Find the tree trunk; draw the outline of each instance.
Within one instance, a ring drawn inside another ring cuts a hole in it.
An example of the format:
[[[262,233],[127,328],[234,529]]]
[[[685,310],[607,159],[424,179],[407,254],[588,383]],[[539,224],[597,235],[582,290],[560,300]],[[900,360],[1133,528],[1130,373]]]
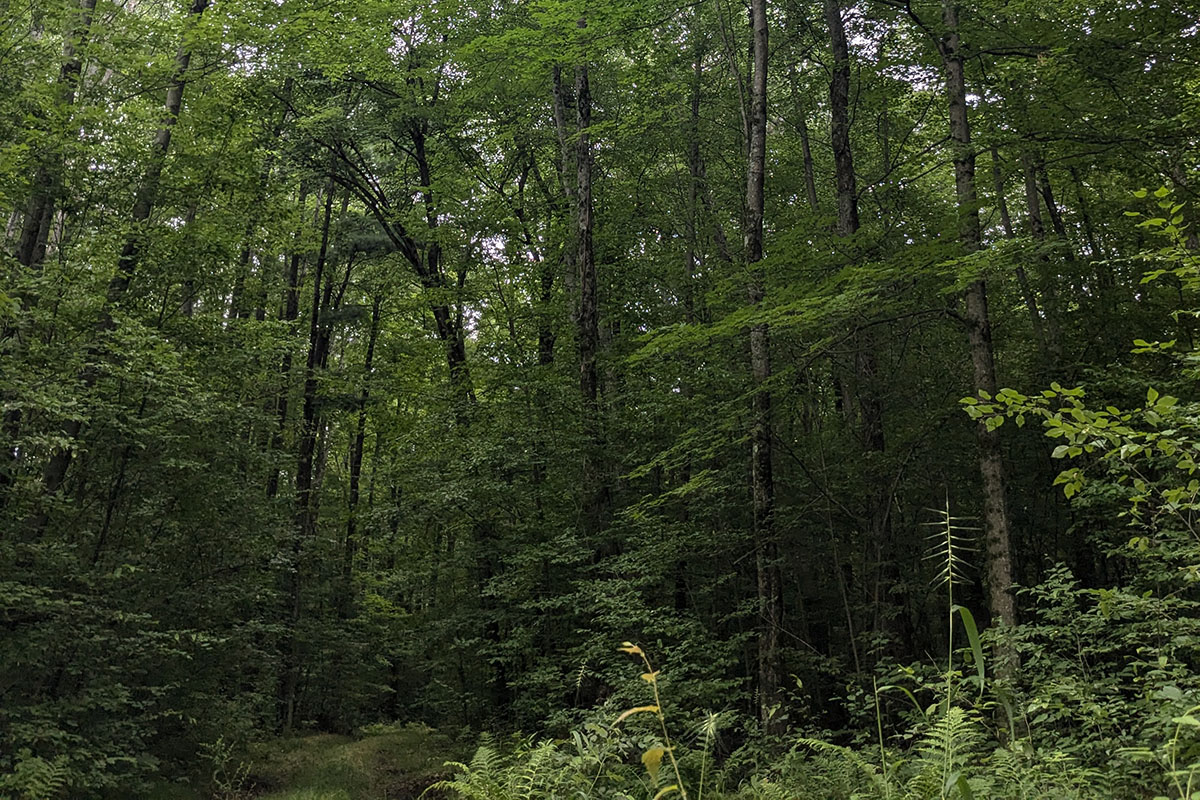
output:
[[[1091,218],[1088,204],[1085,197],[1083,184],[1076,166],[1070,166],[1069,171],[1075,191],[1076,199],[1079,205],[1079,211],[1089,249],[1089,254],[1092,259],[1104,259],[1104,253],[1099,245]]]
[[[1015,239],[1015,233],[1006,197],[1004,186],[1004,179],[1000,163],[1000,157],[998,147],[993,144],[990,148],[992,178],[995,201],[1006,239]]]
[[[1037,347],[1045,359],[1049,359],[1049,348],[1043,319],[1038,304],[1037,298],[1024,267],[1019,263],[1014,267],[1014,272],[1022,298],[1030,318],[1031,327]],[[992,182],[996,206],[1000,216],[1006,239],[1015,239],[1016,235],[1006,198],[998,148],[993,144],[990,149]]]
[[[282,318],[289,324],[289,333],[295,335],[295,324],[299,314],[299,269],[302,256],[300,249],[303,232],[303,225],[299,225],[293,237],[293,249],[288,261],[288,269]],[[281,359],[280,370],[281,385],[276,400],[276,411],[277,425],[273,437],[273,450],[277,453],[284,449],[284,433],[287,427],[290,397],[290,380],[293,357],[290,349],[286,349]],[[268,498],[273,498],[277,495],[279,483],[279,470],[277,466],[272,466],[268,480],[267,491]],[[302,180],[298,192],[298,204],[303,212],[307,197],[307,184]]]
[[[24,211],[16,252],[17,263],[23,268],[21,278],[40,271],[55,213],[57,196],[62,190],[59,174],[63,166],[63,153],[55,148],[41,155],[32,181],[30,195]],[[69,110],[74,104],[78,79],[82,66],[82,51],[89,38],[96,0],[80,0],[78,17],[74,28],[65,38],[59,75],[57,82],[63,106]],[[16,442],[20,434],[22,413],[15,407],[5,412],[0,426],[6,446],[4,463],[0,470],[0,508],[7,503],[9,486],[15,481],[20,461],[20,448],[8,445]],[[16,323],[5,323],[0,332],[0,345],[15,337],[17,341],[8,357],[17,362],[23,357],[27,339],[22,330],[27,323],[23,314],[18,313]],[[13,295],[20,313],[37,305],[36,293],[19,284]]]
[[[317,437],[319,426],[317,411],[317,372],[323,360],[321,322],[322,309],[327,307],[330,282],[324,280],[332,215],[334,186],[331,178],[325,189],[321,241],[312,276],[312,300],[310,306],[309,337],[303,393],[303,402],[295,482],[295,508],[291,549],[291,562],[288,566],[287,601],[288,628],[285,637],[283,675],[281,694],[281,723],[284,731],[292,730],[295,722],[297,692],[301,668],[301,657],[298,627],[301,616],[303,580],[302,562],[305,548],[314,536],[317,521],[313,492]]]
[[[760,721],[768,732],[778,732],[780,725],[774,713],[780,701],[779,633],[782,625],[782,599],[774,516],[772,397],[768,383],[771,375],[768,323],[760,322],[752,325],[749,334],[750,363],[754,389],[752,401],[751,440],[751,476],[753,531],[756,561],[758,621],[757,676]],[[763,257],[767,102],[768,27],[766,0],[750,0],[750,19],[752,66],[748,126],[746,212],[744,227],[745,260],[751,275],[748,297],[751,306],[760,306],[765,294],[764,275],[757,265]]]
[[[839,0],[825,0],[826,20],[830,31],[832,51],[832,70],[830,87],[831,135],[836,181],[838,235],[845,237],[853,236],[859,230],[859,218],[856,183],[850,141],[850,120],[849,113],[850,93],[850,69],[848,45],[842,20]]]
[[[562,251],[563,288],[572,305],[571,318],[578,320],[579,275],[577,262],[578,248],[576,233],[578,212],[577,189],[578,171],[575,164],[578,148],[572,149],[568,124],[568,115],[572,99],[568,97],[567,90],[563,83],[561,66],[555,64],[552,69],[553,93],[553,111],[560,156],[557,168],[562,196],[566,198],[565,208],[575,217],[566,228],[567,232]]]
[[[382,299],[381,293],[374,298],[366,352],[364,360],[364,377],[357,404],[357,416],[355,434],[349,458],[349,489],[346,532],[342,570],[342,590],[339,602],[340,616],[348,619],[353,609],[353,577],[355,557],[358,549],[358,522],[357,518],[360,495],[361,477],[366,433],[367,411],[374,354],[379,331]]]
[[[868,492],[867,521],[871,544],[878,554],[878,583],[896,584],[899,577],[887,565],[894,562],[891,539],[891,494],[889,482],[880,462],[886,447],[883,405],[876,384],[878,380],[877,341],[871,330],[856,332],[853,338],[855,398],[860,418],[860,439],[866,452]],[[837,205],[837,234],[848,239],[858,233],[860,223],[855,171],[850,138],[850,71],[849,52],[839,0],[826,0],[825,11],[831,38],[832,72],[830,88],[831,138],[835,170]],[[880,627],[880,603],[876,603],[876,628]]]
[[[1042,342],[1044,355],[1049,372],[1056,373],[1061,355],[1060,337],[1057,322],[1057,304],[1055,300],[1056,294],[1053,290],[1055,277],[1049,265],[1049,260],[1044,252],[1038,256],[1037,263],[1041,265],[1046,293],[1044,335]],[[1030,151],[1024,149],[1021,156],[1023,177],[1026,199],[1028,223],[1031,237],[1040,245],[1044,244],[1046,238],[1044,222],[1041,212],[1041,194],[1038,184],[1034,157]]]
[[[947,34],[941,45],[946,78],[950,131],[952,141],[960,239],[965,251],[974,252],[981,247],[981,230],[975,183],[975,157],[971,142],[964,67],[958,30],[958,12],[954,0],[943,0],[943,18]],[[1010,521],[1006,497],[1006,478],[998,434],[981,423],[976,427],[984,501],[984,520],[987,563],[987,587],[993,620],[1004,626],[1013,626],[1016,620],[1012,581]],[[995,397],[997,383],[985,279],[979,277],[966,289],[966,318],[976,391]],[[1015,669],[1015,654],[1005,647],[999,655],[998,674],[1011,677]]]
[[[576,166],[577,170],[576,192],[577,210],[575,232],[580,295],[578,323],[577,327],[580,357],[580,389],[583,411],[582,425],[584,434],[582,529],[589,538],[596,536],[603,527],[607,492],[602,462],[603,432],[600,415],[597,357],[599,346],[598,280],[593,247],[592,156],[590,137],[591,107],[589,71],[586,64],[576,67],[575,95],[577,116]],[[578,26],[585,27],[587,22],[581,18]]]
[[[24,268],[34,268],[41,264],[56,205],[56,191],[59,181],[56,175],[62,167],[62,153],[56,150],[51,154],[44,155],[36,171],[22,226],[17,252],[17,260]],[[60,102],[68,109],[74,105],[77,86],[82,67],[82,50],[87,46],[97,0],[80,0],[78,17],[74,28],[65,39],[57,84],[61,94]]]

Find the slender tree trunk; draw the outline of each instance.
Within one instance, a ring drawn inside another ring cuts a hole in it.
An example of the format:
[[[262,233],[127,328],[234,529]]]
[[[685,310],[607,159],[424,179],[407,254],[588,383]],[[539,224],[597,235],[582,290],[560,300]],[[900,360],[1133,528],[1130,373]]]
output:
[[[353,609],[353,579],[355,558],[358,550],[358,516],[362,467],[366,435],[367,413],[374,354],[379,331],[382,295],[376,295],[373,302],[372,313],[364,362],[364,377],[357,404],[357,416],[355,434],[349,458],[349,487],[347,523],[342,570],[342,589],[339,606],[341,616],[348,619]]]
[[[1013,626],[1016,621],[1012,574],[1010,521],[1006,496],[1006,477],[998,434],[979,423],[976,430],[984,499],[984,520],[987,563],[987,587],[993,620],[1004,626]],[[975,157],[971,142],[964,68],[958,29],[958,11],[954,0],[943,0],[943,19],[947,34],[941,45],[945,69],[959,221],[959,236],[965,250],[972,253],[981,247],[981,229],[975,182]],[[981,277],[966,289],[966,318],[976,391],[995,396],[997,384],[986,283]],[[1015,669],[1015,655],[1007,647],[1000,654],[998,670],[1001,675],[1011,676]]]
[[[1019,262],[1014,268],[1014,272],[1022,298],[1030,318],[1031,326],[1038,349],[1048,362],[1050,352],[1042,314],[1038,306],[1037,297],[1029,280],[1027,272]],[[990,149],[993,190],[1005,237],[1011,240],[1016,238],[1016,234],[1007,202],[1004,187],[1004,179],[1000,163],[1000,156],[997,146],[993,144]]]
[[[458,418],[464,420],[468,408],[476,402],[466,355],[465,337],[461,312],[443,298],[436,298],[431,305],[439,338],[445,346],[450,381]],[[428,150],[427,121],[412,123],[410,130],[414,156],[420,181],[420,193],[425,212],[426,224],[432,239],[436,239],[440,218],[432,187],[432,169]],[[444,271],[443,252],[437,240],[426,243],[422,273],[426,277],[426,288],[432,288],[444,295],[450,288]]]
[[[1079,205],[1079,210],[1091,259],[1098,259],[1104,258],[1104,253],[1099,245],[1091,218],[1088,204],[1084,192],[1084,188],[1078,170],[1075,166],[1070,166],[1069,171],[1075,191],[1076,199]]]
[[[807,115],[799,88],[798,81],[799,77],[794,63],[788,65],[788,82],[792,100],[793,112],[796,120],[795,127],[800,139],[806,199],[811,210],[817,211],[819,207],[816,185],[814,160],[813,161]],[[788,19],[789,28],[791,28],[792,18],[789,14]]]
[[[889,482],[880,462],[886,449],[883,403],[878,393],[878,341],[871,331],[860,331],[853,336],[855,397],[860,416],[860,436],[866,455],[866,473],[869,486],[867,516],[870,539],[878,554],[877,583],[895,584],[898,578],[888,566],[894,559],[891,531],[891,494]],[[831,136],[835,170],[837,205],[837,234],[848,239],[858,233],[860,223],[855,171],[850,138],[850,69],[849,52],[839,0],[826,0],[825,11],[831,37],[832,71],[830,88]],[[876,602],[877,626],[882,603]]]
[[[56,175],[62,167],[62,153],[56,150],[53,155],[46,155],[37,168],[23,222],[17,252],[18,263],[29,269],[39,265],[44,257],[48,234],[55,211],[56,201],[55,191],[59,181]],[[79,11],[75,26],[65,39],[57,84],[61,94],[60,101],[66,110],[74,106],[82,65],[82,53],[89,40],[97,0],[79,0]]]
[[[852,236],[859,230],[859,216],[856,184],[850,140],[850,67],[848,46],[841,14],[840,0],[825,0],[826,20],[830,31],[832,50],[832,68],[830,88],[831,123],[831,135],[835,169],[839,235],[846,237]]]
[[[529,159],[517,182],[517,200],[512,210],[520,225],[523,239],[530,258],[538,268],[540,291],[537,301],[537,324],[538,328],[537,341],[538,363],[544,367],[554,362],[554,348],[557,339],[553,324],[553,318],[555,273],[542,251],[530,228],[526,213],[525,189],[530,173],[536,169],[536,161],[531,153]]]
[[[1033,156],[1028,150],[1024,150],[1021,155],[1022,169],[1026,201],[1027,217],[1030,235],[1036,241],[1040,243],[1045,242],[1045,228],[1041,210],[1041,201],[1037,183]]]
[[[577,117],[576,163],[577,223],[575,232],[580,293],[578,327],[580,362],[580,390],[583,407],[584,452],[582,528],[591,539],[602,529],[607,497],[607,491],[602,462],[603,432],[600,418],[599,387],[597,360],[599,345],[598,279],[593,248],[592,155],[590,135],[592,109],[588,66],[584,64],[576,67],[575,94]],[[581,19],[578,26],[585,27],[586,21]]]
[[[990,148],[992,177],[995,200],[1000,217],[1005,237],[1009,239],[1015,238],[1015,233],[1004,187],[1005,183],[1000,161],[999,148],[993,144]]]
[[[695,39],[689,107],[687,161],[688,169],[687,216],[687,250],[685,258],[684,297],[686,321],[690,323],[694,320],[695,311],[691,284],[700,267],[700,249],[699,232],[700,204],[699,197],[704,177],[699,132],[703,69],[704,42],[699,23],[699,12],[697,8],[692,34]]]
[[[1074,260],[1075,256],[1074,252],[1063,217],[1054,196],[1048,173],[1045,166],[1044,159],[1039,158],[1036,165],[1037,179],[1037,187],[1044,201],[1056,236],[1060,239],[1065,250],[1067,260]]]
[[[310,306],[309,337],[302,401],[303,405],[297,457],[295,507],[291,553],[286,592],[288,629],[285,637],[283,679],[281,690],[281,719],[283,731],[291,730],[295,724],[297,694],[301,669],[301,650],[298,630],[302,608],[304,550],[314,536],[317,521],[313,493],[317,438],[319,426],[317,410],[317,375],[322,359],[322,309],[326,307],[329,282],[324,280],[332,215],[334,187],[331,178],[325,189],[321,241],[312,276],[312,298]]]
[[[782,598],[774,515],[775,496],[772,468],[773,438],[769,328],[766,322],[752,324],[749,334],[750,363],[754,387],[751,426],[751,481],[754,543],[756,558],[758,620],[757,675],[760,720],[766,730],[777,733],[780,725],[773,713],[780,701],[779,633],[782,625]],[[747,296],[752,307],[760,305],[765,297],[765,279],[758,262],[763,258],[767,103],[768,28],[766,0],[750,0],[750,17],[752,67],[750,82],[746,211],[744,227],[744,256],[752,277]]]
[[[571,147],[568,117],[572,101],[563,82],[561,67],[557,64],[552,67],[554,121],[560,150],[560,158],[557,167],[562,196],[566,198],[565,207],[574,218],[566,228],[567,232],[562,251],[563,288],[571,303],[571,315],[576,321],[579,313],[578,302],[579,293],[578,244],[576,240],[578,211],[577,190],[578,171],[575,165],[578,149]]]
[[[286,290],[284,299],[283,320],[287,322],[291,333],[295,334],[295,324],[299,314],[299,269],[302,256],[300,247],[303,230],[302,224],[296,230],[293,239],[293,249],[288,261],[288,272],[286,278]],[[276,399],[276,409],[277,425],[272,440],[274,452],[279,453],[284,449],[284,433],[286,429],[289,410],[291,374],[293,357],[290,349],[286,349],[282,357],[279,371],[281,380],[280,389]],[[273,465],[270,472],[267,488],[267,498],[273,498],[278,494],[279,480],[279,468]],[[299,189],[298,204],[303,212],[307,197],[307,184],[302,180]]]
[[[1045,310],[1044,337],[1042,341],[1045,359],[1050,372],[1056,372],[1061,356],[1061,349],[1059,329],[1057,323],[1057,304],[1055,300],[1056,294],[1053,290],[1055,277],[1047,257],[1043,252],[1037,259],[1042,268],[1046,297]],[[1036,175],[1036,167],[1034,157],[1030,151],[1024,149],[1021,158],[1027,209],[1027,217],[1031,238],[1040,245],[1045,243],[1046,236],[1043,218],[1041,212],[1041,196]]]

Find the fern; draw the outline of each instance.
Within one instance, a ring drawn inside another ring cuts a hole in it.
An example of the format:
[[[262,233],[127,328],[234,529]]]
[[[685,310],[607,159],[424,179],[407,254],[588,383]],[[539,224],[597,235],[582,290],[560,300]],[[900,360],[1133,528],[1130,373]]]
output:
[[[905,783],[905,797],[914,800],[947,799],[972,796],[964,787],[970,758],[974,756],[983,737],[980,723],[975,715],[959,707],[951,707],[936,720],[917,746],[919,757],[916,763],[918,772]]]
[[[7,775],[0,775],[0,789],[14,790],[16,800],[56,800],[64,796],[69,784],[70,770],[66,758],[62,756],[49,760],[34,755],[30,749],[22,748],[17,754],[16,762],[11,773]]]
[[[545,768],[557,753],[557,749],[554,743],[548,741],[542,743],[529,753],[527,760],[516,776],[516,790],[515,795],[523,800],[533,800],[550,796],[549,786],[542,783]],[[543,786],[544,791],[538,792],[538,786]]]
[[[422,793],[422,797],[431,792],[451,792],[466,800],[511,800],[511,796],[506,790],[501,781],[505,767],[503,757],[494,749],[486,744],[478,748],[469,763],[453,762],[446,762],[445,766],[454,770],[455,775],[453,779],[438,782],[430,786]]]
[[[880,770],[877,766],[869,762],[853,749],[811,738],[801,738],[797,743],[819,753],[835,755],[856,769],[859,774],[867,778],[873,788],[878,792],[880,796],[887,797],[891,795],[891,787],[887,777]]]

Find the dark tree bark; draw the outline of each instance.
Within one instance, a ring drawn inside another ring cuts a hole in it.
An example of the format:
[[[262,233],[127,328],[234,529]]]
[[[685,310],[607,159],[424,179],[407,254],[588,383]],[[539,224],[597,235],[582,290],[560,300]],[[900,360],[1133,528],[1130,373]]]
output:
[[[891,527],[891,487],[880,462],[886,449],[883,403],[877,388],[879,343],[873,327],[855,332],[852,341],[854,356],[854,397],[859,413],[859,435],[866,454],[868,490],[867,524],[871,543],[877,552],[878,570],[877,586],[897,584],[898,577],[888,565],[894,561]],[[850,69],[849,52],[839,0],[826,0],[825,11],[830,34],[833,62],[830,88],[831,140],[834,159],[837,205],[837,234],[848,239],[858,234],[860,223],[855,170],[850,137]],[[882,597],[876,596],[876,629],[881,627]]]
[[[1024,150],[1021,155],[1022,169],[1026,202],[1027,220],[1031,237],[1036,241],[1040,243],[1045,241],[1045,226],[1041,211],[1041,201],[1037,181],[1033,156],[1028,150]]]
[[[466,352],[466,338],[461,304],[450,301],[449,296],[461,292],[467,275],[466,268],[460,268],[453,280],[446,270],[445,255],[437,239],[442,216],[433,187],[433,160],[431,150],[431,123],[427,114],[416,114],[404,120],[400,128],[411,146],[401,146],[416,168],[418,183],[412,189],[424,213],[426,238],[418,237],[402,219],[392,196],[374,176],[372,163],[352,139],[320,140],[316,143],[325,148],[344,167],[333,172],[335,180],[354,194],[364,205],[394,249],[408,263],[428,297],[429,308],[434,319],[436,334],[444,349],[456,418],[464,422],[476,399]],[[380,83],[372,84],[386,97],[402,96]],[[440,88],[435,81],[427,108],[432,109],[436,103]],[[401,205],[408,203],[408,198],[402,191],[398,196]],[[409,77],[410,86],[421,81]]]
[[[1005,191],[1005,185],[1003,173],[1000,163],[999,148],[993,144],[990,148],[992,178],[994,195],[998,213],[999,213],[1005,237],[1009,239],[1015,238],[1015,233]]]
[[[318,372],[324,359],[321,311],[329,309],[332,282],[324,279],[331,225],[334,187],[332,177],[325,186],[321,241],[311,278],[312,284],[307,355],[305,367],[295,483],[295,508],[291,549],[286,586],[288,631],[285,637],[283,679],[281,690],[281,728],[287,732],[294,726],[301,662],[300,641],[297,629],[301,618],[303,585],[302,563],[305,549],[315,534],[317,514],[313,493],[319,423],[317,409],[317,392]]]
[[[1046,301],[1043,305],[1044,315],[1044,325],[1040,326],[1042,333],[1041,346],[1048,371],[1052,373],[1056,373],[1061,356],[1061,339],[1057,323],[1057,304],[1055,300],[1054,279],[1048,258],[1044,252],[1038,256],[1037,261],[1041,268]],[[1041,193],[1036,174],[1036,162],[1031,152],[1023,150],[1021,158],[1027,210],[1027,219],[1032,239],[1040,245],[1045,243],[1046,237],[1044,222],[1041,212]]]
[[[574,100],[563,82],[561,66],[555,64],[552,69],[553,99],[553,111],[560,156],[557,168],[562,196],[566,198],[565,208],[572,221],[566,227],[566,235],[562,250],[562,269],[564,289],[572,304],[572,318],[578,317],[579,278],[577,262],[578,250],[576,239],[578,201],[576,197],[578,177],[576,163],[578,148],[572,148],[568,119]]]
[[[850,71],[849,52],[839,0],[826,0],[825,7],[826,20],[830,31],[832,50],[832,67],[830,89],[831,119],[831,135],[836,181],[838,234],[845,237],[854,235],[859,230],[859,216],[856,183],[850,141]]]
[[[62,167],[60,150],[43,156],[36,171],[22,226],[17,252],[17,262],[26,268],[36,268],[44,258],[47,241],[57,202],[56,191],[59,186],[58,174]],[[79,0],[79,11],[74,28],[65,39],[57,84],[62,105],[67,109],[73,107],[82,67],[82,52],[88,43],[97,0]]]
[[[753,532],[756,560],[758,620],[757,675],[760,720],[768,731],[779,731],[780,723],[773,713],[780,700],[779,636],[783,616],[781,582],[775,527],[775,492],[772,468],[773,437],[769,327],[765,321],[752,324],[749,333],[750,364],[754,388],[752,402],[751,435],[751,477]],[[761,305],[765,295],[764,275],[757,265],[763,258],[767,105],[768,27],[766,0],[750,0],[751,66],[748,126],[746,210],[744,226],[744,257],[751,275],[748,297],[751,306]]]
[[[288,267],[282,315],[282,319],[288,323],[291,335],[296,334],[295,325],[299,315],[299,295],[300,265],[302,257],[300,248],[303,231],[302,225],[297,228],[293,237],[293,248],[287,262]],[[288,348],[282,356],[279,369],[280,385],[275,404],[277,424],[272,439],[272,448],[277,454],[284,450],[284,434],[286,430],[290,403],[290,387],[293,356]],[[269,499],[277,496],[279,485],[279,468],[271,466],[266,492]],[[308,185],[302,180],[298,192],[298,204],[303,212],[306,204]]]
[[[359,549],[358,536],[358,516],[361,488],[361,479],[366,433],[370,387],[374,356],[380,325],[382,295],[377,294],[373,301],[366,353],[364,359],[364,376],[357,403],[357,414],[355,432],[349,456],[349,492],[347,502],[347,523],[343,554],[342,577],[343,584],[339,600],[339,613],[342,618],[349,618],[353,609],[353,582],[355,558]]]
[[[1074,260],[1075,255],[1062,214],[1055,199],[1048,173],[1043,158],[1039,158],[1036,165],[1037,187],[1042,197],[1051,220],[1051,224],[1057,237],[1060,239],[1068,260]]]
[[[1072,165],[1069,170],[1075,192],[1076,199],[1079,205],[1079,211],[1089,249],[1089,255],[1094,259],[1104,258],[1105,254],[1099,244],[1091,217],[1088,203],[1086,199],[1082,180],[1076,167]]]
[[[1024,266],[1019,263],[1014,267],[1014,272],[1022,298],[1030,318],[1031,327],[1037,347],[1048,362],[1050,352],[1043,319],[1036,295]],[[1017,238],[1006,198],[1004,177],[1000,163],[1000,155],[996,145],[992,145],[990,149],[993,190],[997,209],[999,213],[1005,237],[1011,240]]]
[[[593,158],[590,132],[592,108],[588,66],[576,66],[575,95],[577,118],[576,153],[576,227],[575,234],[580,294],[577,330],[580,358],[580,391],[582,402],[584,441],[582,529],[589,539],[597,535],[603,527],[608,494],[603,464],[603,430],[599,397],[599,380],[597,362],[600,339],[599,331],[598,280],[593,241],[592,163]],[[581,19],[578,26],[585,27],[586,21]]]

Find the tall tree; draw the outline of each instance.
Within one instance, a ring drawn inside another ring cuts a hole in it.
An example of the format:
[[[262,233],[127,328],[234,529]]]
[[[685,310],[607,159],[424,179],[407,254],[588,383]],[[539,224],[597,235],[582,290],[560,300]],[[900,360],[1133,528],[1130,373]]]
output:
[[[959,237],[965,251],[972,254],[980,249],[982,236],[975,180],[975,158],[969,121],[964,59],[959,28],[959,13],[955,0],[943,0],[942,10],[945,33],[940,45],[945,75],[954,168]],[[989,604],[994,620],[1005,626],[1016,625],[1016,616],[1013,590],[1010,518],[1007,499],[1007,479],[998,432],[981,422],[975,427],[984,500],[984,518]],[[965,292],[967,326],[975,389],[981,396],[994,397],[998,389],[986,280],[981,276],[970,283]],[[1000,667],[1010,676],[1014,667],[1011,652],[1005,652]]]
[[[775,528],[775,490],[772,453],[773,443],[770,340],[769,325],[764,320],[751,324],[749,335],[750,363],[753,383],[750,440],[753,532],[756,562],[758,607],[757,679],[761,722],[769,729],[778,731],[779,723],[775,714],[780,697],[779,637],[783,622],[782,594],[778,547]],[[748,153],[744,232],[744,257],[750,277],[748,295],[751,306],[761,306],[765,296],[765,278],[759,263],[764,255],[764,223],[767,115],[768,23],[766,0],[750,0],[751,64],[748,124]]]

